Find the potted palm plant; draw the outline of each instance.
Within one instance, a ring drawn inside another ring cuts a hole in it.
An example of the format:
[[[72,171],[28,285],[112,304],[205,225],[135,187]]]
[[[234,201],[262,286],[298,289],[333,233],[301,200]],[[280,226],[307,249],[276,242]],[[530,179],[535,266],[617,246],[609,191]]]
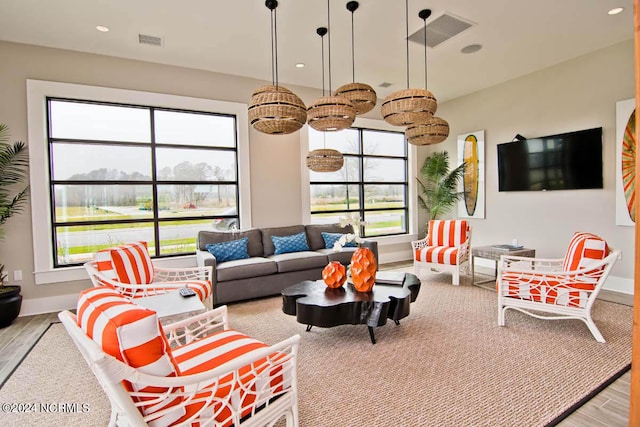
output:
[[[8,143],[9,135],[7,126],[0,123],[0,241],[4,236],[4,225],[8,219],[22,211],[26,203],[29,187],[19,187],[15,190],[16,185],[28,182],[28,154],[26,146],[23,142]],[[4,265],[0,263],[0,327],[5,327],[12,323],[19,314],[22,302],[21,287],[17,285],[5,286],[7,276]]]
[[[422,181],[417,179],[421,194],[417,196],[420,207],[426,210],[430,219],[438,219],[440,215],[447,213],[464,196],[464,192],[458,192],[458,184],[464,173],[464,163],[450,171],[449,168],[449,154],[445,151],[433,153],[426,158],[421,169]]]

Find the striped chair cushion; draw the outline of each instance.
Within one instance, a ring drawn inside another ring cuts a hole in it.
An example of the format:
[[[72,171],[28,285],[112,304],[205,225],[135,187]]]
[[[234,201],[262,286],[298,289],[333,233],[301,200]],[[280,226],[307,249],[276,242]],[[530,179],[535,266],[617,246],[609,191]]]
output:
[[[126,364],[148,374],[158,376],[175,376],[179,373],[178,366],[171,354],[169,346],[155,312],[133,304],[116,292],[106,287],[94,287],[81,292],[78,302],[77,315],[79,326],[107,353]],[[176,409],[169,412],[149,424],[155,427],[167,426],[185,414],[185,408],[176,405]],[[180,398],[142,406],[142,412],[146,415],[181,403]],[[129,390],[142,391],[164,391],[157,388],[142,388],[133,383],[124,384]]]
[[[563,262],[563,271],[572,271],[588,267],[604,259],[609,253],[609,249],[606,241],[595,235],[588,233],[576,232],[570,242]]]
[[[445,246],[429,246],[415,250],[415,259],[418,261],[432,263],[452,265],[457,265],[457,258],[459,249],[455,247]]]
[[[467,240],[468,228],[466,220],[430,220],[428,226],[428,246],[459,246]]]
[[[174,349],[172,353],[178,364],[182,375],[194,374],[209,371],[241,356],[246,355],[266,347],[268,345],[233,330],[226,330]],[[207,416],[214,416],[219,425],[227,426],[231,424],[229,407],[241,407],[246,409],[242,411],[242,416],[248,415],[251,411],[251,405],[258,400],[258,405],[273,394],[267,393],[261,396],[260,390],[267,390],[275,384],[266,384],[272,377],[268,375],[266,359],[240,369],[238,378],[230,374],[219,379],[212,407],[204,411]],[[187,419],[202,408],[203,403],[195,403],[187,406],[187,413],[183,419]],[[284,380],[281,376],[277,380],[281,385]],[[198,397],[203,398],[207,396],[201,393]]]
[[[592,279],[594,283],[566,283],[559,287],[559,285],[563,279],[558,276],[550,275],[538,275],[534,274],[525,276],[521,274],[509,273],[504,273],[501,280],[508,286],[504,290],[504,295],[509,297],[540,302],[544,300],[545,303],[563,306],[584,308],[588,302],[589,292],[595,289],[595,281],[598,279]]]
[[[134,284],[150,284],[153,280],[153,265],[149,255],[146,242],[135,242],[118,246],[110,249],[111,261],[118,280],[123,283]]]

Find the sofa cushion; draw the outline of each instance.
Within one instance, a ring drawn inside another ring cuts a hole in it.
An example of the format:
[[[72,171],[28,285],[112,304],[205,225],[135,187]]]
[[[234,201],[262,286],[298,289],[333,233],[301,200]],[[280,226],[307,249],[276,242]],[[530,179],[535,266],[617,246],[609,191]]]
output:
[[[105,287],[93,287],[80,292],[77,307],[77,321],[83,331],[101,347],[104,352],[146,374],[171,377],[179,375],[179,368],[172,354],[157,316],[156,312],[131,303],[117,292]],[[178,398],[145,404],[140,409],[145,415],[168,409],[167,413],[149,424],[152,426],[167,426],[186,413]],[[127,381],[125,385],[128,390],[161,392],[162,388],[133,383]]]
[[[353,227],[349,225],[342,227],[338,224],[313,224],[305,226],[310,249],[313,251],[326,248],[324,239],[323,239],[321,234],[322,232],[333,233],[339,233],[343,234],[350,233],[354,233]]]
[[[203,230],[198,232],[198,249],[202,251],[207,251],[206,246],[208,244],[213,244],[241,239],[241,238],[248,237],[247,250],[249,257],[263,257],[263,252],[262,233],[257,229],[249,229],[251,230],[237,231],[228,231],[222,232]]]
[[[305,227],[302,225],[295,226],[282,227],[270,228],[266,228],[259,230],[262,234],[262,241],[264,249],[264,256],[267,257],[275,253],[275,247],[272,241],[271,236],[288,236],[305,232]]]
[[[211,244],[207,244],[206,248],[211,254],[215,256],[218,263],[249,258],[247,250],[248,241],[248,237],[244,237],[240,239]]]
[[[609,253],[609,249],[607,243],[602,238],[590,233],[576,232],[571,240],[564,258],[563,267],[563,271],[574,271],[580,269],[587,268],[594,264],[599,262],[605,258]]]
[[[141,241],[121,245],[109,249],[112,265],[118,281],[128,284],[150,284],[153,280],[153,265],[147,249],[147,243]]]
[[[304,252],[288,253],[270,256],[267,258],[276,262],[277,266],[277,271],[280,273],[305,270],[325,267],[328,263],[328,259],[327,255],[317,252],[308,251]]]
[[[334,233],[322,232],[321,234],[325,243],[325,249],[333,249],[335,245],[339,240],[341,238],[347,234],[343,233]],[[342,247],[357,247],[357,244],[355,240],[351,240],[346,242]]]
[[[428,224],[428,246],[459,246],[467,240],[467,233],[468,229],[466,220],[430,220]]]
[[[278,273],[278,269],[275,261],[260,257],[252,257],[247,259],[230,261],[220,264],[217,267],[216,273],[218,282],[249,278]]]
[[[300,233],[288,236],[270,236],[275,248],[273,253],[276,255],[287,253],[291,253],[307,251],[309,250],[305,232]]]

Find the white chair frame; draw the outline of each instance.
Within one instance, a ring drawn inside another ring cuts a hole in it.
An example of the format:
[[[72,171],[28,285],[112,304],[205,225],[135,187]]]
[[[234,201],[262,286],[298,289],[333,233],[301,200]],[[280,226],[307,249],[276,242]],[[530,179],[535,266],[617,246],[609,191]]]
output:
[[[185,286],[184,282],[193,281],[208,281],[212,286],[212,268],[207,266],[195,267],[165,268],[161,268],[154,265],[153,268],[154,279],[152,283],[148,284],[126,284],[113,279],[98,270],[97,266],[98,262],[94,260],[85,263],[84,266],[91,280],[94,287],[107,285],[112,287],[123,296],[128,299],[157,295],[177,290]],[[213,308],[213,292],[210,288],[210,296],[203,302],[208,309]]]
[[[452,285],[460,285],[460,273],[464,265],[468,272],[470,267],[469,258],[471,250],[470,246],[471,238],[471,228],[467,223],[467,240],[460,245],[456,246],[458,251],[455,265],[443,264],[431,262],[425,262],[416,260],[415,251],[429,246],[428,241],[429,237],[428,232],[424,239],[411,242],[413,248],[414,274],[420,278],[421,273],[425,271],[430,272],[434,271],[439,272],[443,271],[452,273]]]
[[[597,327],[591,316],[591,309],[613,266],[621,254],[621,250],[612,250],[606,258],[585,268],[573,271],[562,271],[563,259],[548,259],[521,257],[504,255],[499,259],[497,284],[498,292],[498,326],[505,326],[505,314],[508,309],[516,310],[539,319],[550,320],[558,320],[575,319],[583,321],[598,342],[604,343],[605,339]],[[541,296],[540,301],[510,296],[508,286],[503,277],[507,273],[510,282],[516,279],[526,285],[539,291]],[[576,292],[580,292],[586,303],[580,307],[561,305],[556,302]],[[576,289],[568,284],[582,283],[596,284],[593,290]],[[556,292],[555,303],[546,303],[546,296],[550,290]],[[548,282],[558,282],[552,286],[544,284]]]
[[[200,426],[217,426],[222,425],[212,417],[206,420],[196,420],[200,415],[219,402],[232,411],[230,419],[235,426],[251,427],[256,426],[272,426],[284,416],[288,427],[298,427],[297,384],[297,356],[300,337],[295,335],[277,344],[227,362],[210,371],[197,374],[172,377],[159,377],[142,373],[107,354],[78,326],[76,316],[68,311],[62,311],[58,316],[110,400],[112,410],[109,426],[147,426],[149,422],[169,411],[175,410],[175,406],[144,417],[137,407],[149,403],[149,398],[165,400],[181,397],[184,401],[181,405],[204,402],[203,409],[178,426],[191,426],[192,422],[200,421]],[[228,330],[229,326],[226,305],[210,311],[163,327],[172,347],[196,340],[218,330]],[[241,417],[248,407],[231,403],[231,395],[223,398],[215,397],[215,391],[220,387],[229,387],[229,381],[222,383],[221,379],[232,374],[233,382],[241,377],[239,370],[253,363],[265,369],[262,374],[256,373],[256,365],[248,373],[255,376],[254,380],[245,383],[244,388],[253,387],[258,391],[256,400],[251,406],[250,416]],[[126,379],[140,385],[162,387],[165,391],[156,393],[128,392],[123,384]],[[288,378],[277,385],[283,388],[277,391],[270,383],[270,376],[263,374],[275,368],[279,369],[276,375]],[[133,395],[146,398],[146,402],[135,402]]]

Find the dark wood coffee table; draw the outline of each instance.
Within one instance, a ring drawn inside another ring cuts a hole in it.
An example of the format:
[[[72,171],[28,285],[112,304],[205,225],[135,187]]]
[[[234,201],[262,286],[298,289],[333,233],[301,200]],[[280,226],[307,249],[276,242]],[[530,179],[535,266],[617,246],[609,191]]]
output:
[[[310,331],[312,326],[324,327],[328,328],[340,325],[356,324],[367,324],[372,344],[376,343],[373,327],[384,326],[389,318],[399,325],[400,319],[407,317],[410,311],[410,303],[416,300],[421,284],[419,279],[413,274],[406,273],[402,285],[385,285],[376,283],[371,292],[365,293],[356,291],[351,283],[347,283],[342,287],[336,289],[328,288],[322,280],[316,281],[305,281],[282,290],[283,302],[282,309],[285,314],[295,315],[298,322],[307,325],[306,331]]]

